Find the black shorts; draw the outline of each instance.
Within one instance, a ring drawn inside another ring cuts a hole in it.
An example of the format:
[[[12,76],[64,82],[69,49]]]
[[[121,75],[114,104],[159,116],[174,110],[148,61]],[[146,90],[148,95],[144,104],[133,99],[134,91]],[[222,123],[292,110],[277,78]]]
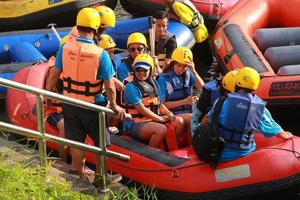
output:
[[[99,136],[98,113],[93,111],[88,110],[70,105],[66,104],[62,104],[64,120],[65,134],[66,138],[75,141],[84,143],[86,139],[86,136],[89,135],[93,140],[96,146],[100,145],[99,144]],[[105,124],[105,129],[106,145],[110,145],[110,135],[108,131],[107,127]]]
[[[61,113],[55,113],[51,114],[47,119],[47,122],[52,126],[56,127],[57,129],[57,126],[58,122],[62,120],[63,118],[63,114]]]

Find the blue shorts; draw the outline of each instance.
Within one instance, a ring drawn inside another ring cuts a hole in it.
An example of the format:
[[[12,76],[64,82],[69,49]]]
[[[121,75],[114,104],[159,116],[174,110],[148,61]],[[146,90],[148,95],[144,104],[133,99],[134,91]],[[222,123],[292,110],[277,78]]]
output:
[[[56,127],[57,129],[57,126],[58,122],[62,120],[63,118],[63,114],[61,113],[55,113],[51,114],[47,119],[47,122],[52,126]]]
[[[128,130],[128,135],[129,135],[134,138],[137,139],[141,140],[142,141],[141,137],[140,136],[141,131],[144,126],[147,122],[142,122],[138,123],[134,123]]]

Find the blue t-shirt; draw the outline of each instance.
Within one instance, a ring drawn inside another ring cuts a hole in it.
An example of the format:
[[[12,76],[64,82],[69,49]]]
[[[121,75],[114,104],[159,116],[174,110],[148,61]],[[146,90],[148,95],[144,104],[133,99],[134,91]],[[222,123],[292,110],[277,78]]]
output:
[[[278,134],[282,129],[280,125],[275,122],[267,108],[265,108],[263,112],[259,126],[257,131],[262,134],[266,137],[271,137]],[[232,160],[245,156],[249,154],[256,149],[256,145],[254,141],[253,144],[251,148],[246,150],[237,150],[229,148],[224,148],[220,158],[220,161],[228,161]],[[227,100],[225,100],[219,116],[219,123],[224,124],[227,117],[234,113],[225,113],[224,110],[228,110],[228,104]],[[209,115],[209,119],[211,122],[212,118],[212,114],[215,108],[217,101],[216,101],[208,115]]]
[[[111,60],[108,53],[106,51],[102,51],[101,58],[99,62],[99,69],[97,73],[97,79],[105,81],[110,79],[111,78],[115,75],[115,72],[113,68]],[[62,61],[62,53],[64,44],[59,49],[56,56],[55,63],[55,68],[58,70],[63,70]],[[101,94],[97,96],[96,95],[95,103],[101,105],[105,105],[107,101],[106,97]],[[82,42],[87,43],[94,44],[94,41],[91,39],[86,38],[82,37],[79,37],[75,39],[79,42]]]
[[[160,86],[162,95],[164,100],[166,99],[166,97],[170,95],[174,89],[173,88],[171,83],[169,82],[172,80],[168,80],[165,76],[159,76],[158,83]],[[188,85],[194,85],[196,81],[195,82],[195,78],[194,76],[189,69],[187,69],[187,73],[189,73],[189,77],[188,82],[185,83]],[[177,80],[181,80],[183,79],[179,79]]]
[[[122,82],[130,75],[131,71],[130,65],[129,67],[125,62],[121,62],[117,67],[116,65],[117,73],[117,78]]]
[[[139,104],[142,103],[142,93],[138,87],[132,83],[126,83],[125,87],[124,96],[124,103],[126,104],[130,104],[134,106]],[[122,126],[122,131],[128,131],[129,128],[135,123],[133,119],[129,120],[124,120]],[[158,95],[161,103],[162,97],[160,92],[160,88],[158,84],[155,85],[157,85],[158,93]],[[156,81],[154,82],[157,83]]]

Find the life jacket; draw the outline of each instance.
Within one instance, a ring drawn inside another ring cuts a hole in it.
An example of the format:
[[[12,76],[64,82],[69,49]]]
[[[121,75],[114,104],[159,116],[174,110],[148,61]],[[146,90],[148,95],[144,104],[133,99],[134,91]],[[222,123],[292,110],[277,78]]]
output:
[[[174,71],[169,69],[166,73],[162,73],[161,76],[164,76],[167,81],[167,92],[166,101],[175,101],[183,99],[191,95],[192,93],[192,88],[193,86],[190,80],[190,73],[186,72],[184,73],[180,76],[176,75]],[[190,105],[183,105],[174,108],[171,110],[174,114],[191,113],[192,111],[192,106]]]
[[[254,131],[258,130],[260,123],[261,118],[265,108],[266,103],[257,96],[253,94],[246,94],[232,93],[228,95],[227,101],[228,107],[228,115],[225,120],[224,124],[220,124],[220,128],[219,129],[221,138],[222,136],[226,142],[225,147],[227,148],[244,150],[249,149],[252,147],[254,140]],[[229,113],[234,113],[233,116]]]
[[[159,110],[160,102],[158,96],[158,91],[157,86],[154,80],[150,78],[146,81],[138,81],[137,79],[133,78],[134,79],[130,82],[132,83],[139,88],[139,89],[142,94],[142,103],[153,112],[157,114],[159,114]],[[151,121],[152,120],[148,118],[139,113],[139,112],[133,105],[127,104],[124,107],[127,113],[131,114],[132,118],[136,123],[141,122]],[[122,95],[122,98],[124,98],[124,95]]]
[[[160,67],[164,66],[164,62],[166,57],[166,50],[165,46],[170,39],[170,38],[174,37],[175,39],[175,35],[174,34],[167,31],[166,34],[167,35],[162,36],[158,42],[156,43],[155,48],[155,56],[156,54],[158,59]]]
[[[182,4],[189,8],[189,11],[187,10],[187,12],[181,14],[191,15],[191,18],[187,21],[182,21],[182,17],[181,16],[177,16],[180,18],[181,22],[188,26],[192,29],[192,30],[196,28],[199,24],[204,23],[204,21],[203,17],[194,5],[188,0],[176,0],[175,2],[168,6],[168,12],[169,12],[176,15],[176,13],[174,10],[174,6],[182,6]],[[190,12],[192,12],[192,15],[189,13]],[[185,8],[181,8],[185,10],[186,10]]]
[[[168,6],[167,11],[171,13],[172,13],[180,18],[180,22],[188,26],[191,30],[193,32],[196,43],[200,43],[207,39],[209,35],[208,31],[204,23],[204,21],[203,17],[197,9],[190,1],[186,0],[177,0],[172,3],[172,4]],[[180,10],[180,12],[176,12],[179,14],[177,15],[175,11],[176,10]]]
[[[72,27],[71,32],[70,30],[69,36],[67,41],[75,41],[78,36],[79,38],[79,32],[78,34],[77,26],[73,26],[75,27]]]
[[[221,95],[220,91],[219,82],[218,80],[213,80],[209,82],[204,85],[203,87],[210,92],[210,104],[207,108],[207,111],[209,111],[212,107],[214,103]]]
[[[99,95],[102,91],[103,80],[97,80],[97,74],[101,58],[100,56],[103,50],[103,49],[93,44],[91,44],[75,41],[68,41],[63,48],[63,53],[62,57],[63,61],[63,73],[62,71],[63,79],[63,83],[64,95],[85,101],[93,103],[95,100],[95,96]]]

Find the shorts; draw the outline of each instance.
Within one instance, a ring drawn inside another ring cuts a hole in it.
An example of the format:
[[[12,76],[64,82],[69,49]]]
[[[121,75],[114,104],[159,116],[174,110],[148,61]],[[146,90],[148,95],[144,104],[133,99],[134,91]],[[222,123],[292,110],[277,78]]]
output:
[[[142,141],[141,137],[140,136],[142,129],[145,125],[148,122],[141,122],[139,123],[134,123],[128,130],[128,135],[129,135],[134,138],[138,139]]]
[[[99,132],[98,117],[99,117],[97,112],[66,104],[62,104],[64,120],[65,134],[66,138],[75,141],[84,143],[88,134],[91,137],[94,142],[95,146],[99,146]],[[110,135],[107,128],[107,125],[105,125],[105,131],[106,145],[110,145],[111,144],[110,139]]]
[[[63,114],[61,113],[55,113],[51,114],[47,119],[47,122],[52,126],[57,128],[57,126],[58,122],[62,120],[63,118]]]

